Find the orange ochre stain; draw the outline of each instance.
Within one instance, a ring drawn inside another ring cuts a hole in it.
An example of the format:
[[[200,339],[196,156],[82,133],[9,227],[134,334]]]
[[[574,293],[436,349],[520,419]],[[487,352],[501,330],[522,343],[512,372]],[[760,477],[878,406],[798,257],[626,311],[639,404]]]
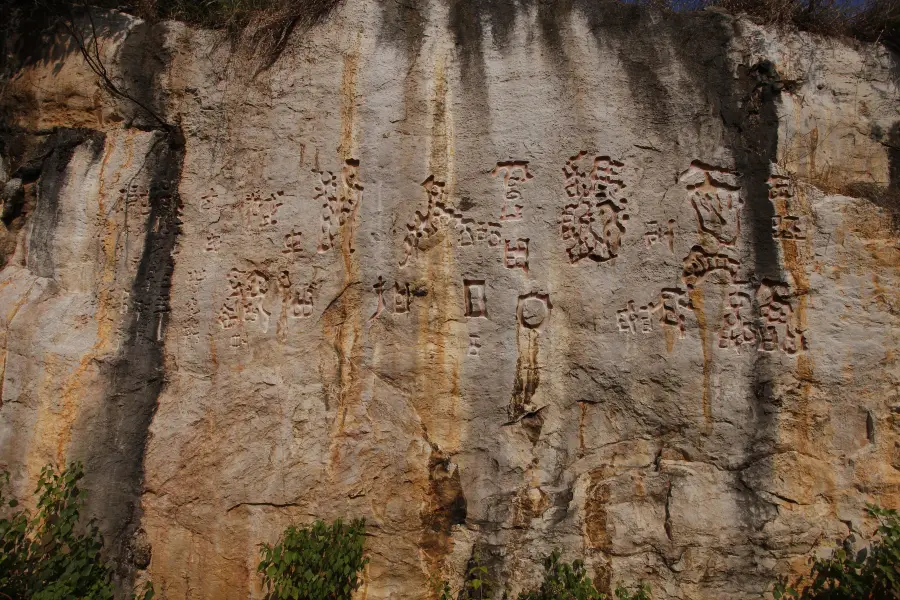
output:
[[[459,357],[462,351],[451,324],[460,320],[461,282],[456,280],[455,260],[452,234],[446,234],[435,246],[419,254],[419,260],[424,262],[423,277],[429,284],[428,294],[419,305],[416,341],[418,384],[413,397],[413,405],[426,430],[430,443],[438,446],[437,452],[449,456],[458,452],[460,443],[459,418]],[[429,161],[430,174],[446,183],[448,199],[452,188],[449,160],[452,150],[447,124],[447,84],[442,60],[438,59],[435,67]],[[443,518],[429,502],[422,509],[421,517],[424,527],[419,543],[423,574],[427,578],[440,577],[447,556],[452,552],[454,544],[448,527],[438,526]]]
[[[31,445],[43,446],[53,441],[53,456],[59,465],[65,464],[67,452],[84,390],[85,375],[97,357],[112,350],[115,329],[121,319],[114,305],[114,290],[116,267],[116,238],[119,233],[116,221],[116,211],[107,207],[106,199],[108,187],[116,188],[125,170],[133,165],[134,143],[134,132],[110,132],[107,136],[98,176],[98,198],[97,213],[101,231],[99,246],[102,253],[101,270],[98,279],[98,305],[94,315],[97,326],[96,339],[89,351],[79,359],[78,365],[66,378],[60,387],[58,410],[53,410],[57,403],[43,397],[38,409],[37,426],[32,436]],[[125,161],[115,171],[111,182],[106,181],[108,165],[120,135],[125,135]],[[53,383],[54,376],[49,369],[57,361],[46,355],[45,360],[48,391],[56,389]],[[44,452],[37,451],[28,453],[41,461],[46,459]],[[28,474],[37,473],[38,466],[28,465]]]
[[[794,293],[797,299],[796,311],[793,316],[793,327],[798,331],[806,331],[808,326],[807,321],[807,305],[810,288],[807,272],[807,256],[811,253],[800,244],[811,245],[811,236],[806,240],[780,239],[782,254],[785,268],[790,272],[795,288]],[[813,381],[813,360],[808,351],[804,351],[798,356],[795,377],[800,382],[797,406],[797,426],[802,451],[812,453],[809,429],[810,423],[810,399]],[[797,201],[797,206],[787,206],[787,199],[782,199],[775,204],[776,213],[781,216],[799,212],[808,216],[812,214],[804,187],[795,185],[793,198]]]

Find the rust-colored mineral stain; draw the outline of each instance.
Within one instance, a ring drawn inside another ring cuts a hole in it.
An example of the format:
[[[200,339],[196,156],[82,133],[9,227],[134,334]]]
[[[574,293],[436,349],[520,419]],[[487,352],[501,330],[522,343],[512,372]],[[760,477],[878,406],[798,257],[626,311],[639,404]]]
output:
[[[458,304],[459,286],[454,279],[453,258],[453,249],[450,237],[444,237],[438,245],[419,255],[424,264],[424,277],[430,284],[428,293],[418,312],[418,329],[416,335],[416,353],[419,384],[413,400],[417,413],[428,430],[442,446],[442,450],[451,454],[457,450],[459,445],[458,404],[460,393],[458,359],[460,352],[450,325],[460,317]]]
[[[697,320],[701,343],[703,359],[702,410],[705,421],[708,424],[712,422],[710,392],[711,388],[712,359],[708,336],[706,313],[704,309],[704,297],[700,288],[694,288],[689,294],[694,312]]]
[[[460,319],[460,287],[454,269],[454,251],[451,236],[444,236],[436,245],[420,253],[419,260],[424,262],[422,276],[429,284],[428,293],[419,307],[416,336],[417,388],[412,397],[413,405],[426,430],[430,434],[432,446],[441,445],[434,452],[451,455],[459,450],[460,436],[458,408],[460,392],[459,377],[459,357],[462,351],[450,325]],[[439,577],[446,558],[452,552],[454,544],[448,519],[447,505],[437,487],[432,463],[429,474],[429,501],[421,512],[422,530],[419,545],[423,560],[423,567],[428,577]],[[445,182],[450,175],[447,122],[447,88],[442,61],[438,61],[435,70],[435,82],[432,111],[431,151],[429,157],[430,174]]]
[[[521,416],[526,406],[534,395],[540,383],[540,378],[538,358],[539,348],[537,331],[525,328],[520,325],[517,331],[517,347],[518,353],[514,383],[514,387],[510,403],[510,418],[517,418]],[[524,349],[522,343],[523,339],[527,340]]]
[[[809,282],[807,272],[808,255],[803,252],[803,243],[810,244],[810,241],[782,238],[780,241],[785,268],[790,272],[796,289],[797,303],[793,326],[800,331],[805,331],[808,327],[807,307],[809,290]],[[811,442],[809,430],[811,417],[809,405],[813,382],[813,361],[808,352],[801,352],[797,359],[795,377],[800,382],[799,389],[796,426],[798,431],[798,441],[801,445],[801,451],[811,452],[810,446]],[[796,212],[798,208],[802,214],[808,215],[813,214],[805,191],[801,186],[795,186],[794,198],[799,206],[791,207],[791,211]],[[790,212],[785,200],[775,206],[777,215],[784,216]],[[811,169],[815,167],[815,154],[811,146]],[[811,145],[817,137],[818,132],[814,129],[811,135]],[[843,236],[839,235],[838,243],[843,245]]]
[[[610,545],[610,541],[607,529],[607,507],[609,500],[609,488],[601,481],[602,473],[591,472],[591,482],[588,488],[585,506],[585,528],[591,550],[607,550]]]
[[[447,103],[448,88],[444,63],[442,59],[437,59],[435,66],[433,107],[432,112],[433,118],[431,132],[431,151],[430,158],[431,174],[449,184],[449,151]]]
[[[78,366],[67,378],[60,394],[61,409],[54,419],[46,421],[51,429],[57,424],[58,430],[52,433],[56,439],[55,458],[59,464],[65,464],[67,449],[71,439],[83,390],[85,373],[96,358],[111,349],[115,326],[119,321],[113,296],[116,270],[116,240],[118,229],[115,219],[115,211],[109,210],[106,205],[107,190],[110,185],[114,188],[118,185],[123,173],[133,163],[134,145],[134,132],[127,131],[125,141],[126,161],[113,172],[112,182],[106,182],[106,172],[116,140],[107,141],[100,168],[98,194],[98,217],[102,220],[103,234],[100,241],[103,252],[102,270],[99,277],[98,304],[94,317],[97,323],[96,339],[92,347],[81,359]],[[43,435],[51,434],[46,430]]]
[[[344,160],[353,158],[354,143],[353,142],[355,126],[357,97],[356,88],[360,54],[356,51],[344,55],[341,89],[341,134],[339,152],[340,157]]]
[[[360,55],[358,50],[344,55],[343,73],[341,87],[341,134],[338,152],[344,166],[347,169],[354,158],[355,143],[354,138],[356,128],[357,80]],[[355,238],[358,228],[358,215],[360,208],[359,203],[355,204],[352,210],[340,227],[340,249],[346,273],[355,272],[353,250],[355,246]],[[342,176],[340,185],[346,185]],[[352,194],[353,190],[343,190]],[[357,47],[360,39],[357,38]],[[352,164],[358,165],[358,161]],[[363,198],[360,192],[360,200]]]

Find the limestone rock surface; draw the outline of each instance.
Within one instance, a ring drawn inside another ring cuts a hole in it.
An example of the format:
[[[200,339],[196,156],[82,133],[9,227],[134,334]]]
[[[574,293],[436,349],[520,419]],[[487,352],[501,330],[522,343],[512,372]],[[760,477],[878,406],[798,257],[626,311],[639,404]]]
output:
[[[30,492],[44,463],[85,460],[92,512],[100,517],[124,581],[153,579],[159,598],[261,598],[257,544],[274,541],[287,523],[365,516],[370,560],[359,599],[430,599],[434,577],[461,584],[467,561],[477,551],[487,560],[493,577],[512,594],[539,581],[541,559],[555,548],[584,561],[601,588],[645,580],[658,598],[727,600],[758,597],[778,573],[803,573],[809,552],[826,552],[850,532],[871,532],[865,503],[900,506],[898,433],[900,289],[897,196],[900,192],[900,62],[884,48],[777,32],[719,12],[666,15],[639,7],[576,0],[570,3],[346,0],[322,24],[297,32],[272,64],[233,50],[220,34],[175,23],[150,24],[116,13],[98,16],[101,56],[117,85],[160,118],[105,90],[72,47],[26,63],[3,93],[7,127],[0,171],[5,268],[0,273],[0,455],[20,496]]]

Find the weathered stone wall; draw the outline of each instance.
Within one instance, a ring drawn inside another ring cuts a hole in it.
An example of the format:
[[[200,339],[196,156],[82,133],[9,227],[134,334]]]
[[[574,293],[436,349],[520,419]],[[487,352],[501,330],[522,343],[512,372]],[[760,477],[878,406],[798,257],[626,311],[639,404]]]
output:
[[[368,520],[370,562],[361,598],[426,598],[433,576],[459,585],[466,562],[477,549],[511,593],[539,579],[541,558],[557,546],[570,558],[582,557],[603,587],[644,579],[660,598],[751,598],[783,572],[802,572],[809,551],[829,547],[851,531],[871,531],[864,503],[900,504],[896,429],[900,284],[897,209],[886,201],[825,194],[852,184],[900,188],[900,66],[884,48],[774,32],[717,12],[675,16],[606,3],[386,2],[348,0],[325,23],[297,34],[270,68],[231,50],[218,34],[110,15],[101,19],[102,56],[117,84],[174,126],[168,132],[132,103],[106,95],[71,46],[31,61],[5,91],[4,105],[13,117],[4,139],[4,179],[21,179],[4,240],[16,247],[0,276],[2,371],[0,452],[20,493],[31,489],[43,464],[85,459],[93,512],[101,516],[124,579],[151,577],[162,598],[259,598],[258,543],[274,540],[287,523],[363,515]]]

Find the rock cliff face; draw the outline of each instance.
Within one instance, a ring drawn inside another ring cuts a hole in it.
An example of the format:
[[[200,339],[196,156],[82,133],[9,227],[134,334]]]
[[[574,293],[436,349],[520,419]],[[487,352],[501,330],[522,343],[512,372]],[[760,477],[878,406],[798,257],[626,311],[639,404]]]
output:
[[[30,60],[7,86],[3,156],[5,268],[0,273],[0,455],[24,496],[46,462],[86,461],[92,512],[100,515],[123,578],[152,578],[161,598],[260,598],[257,544],[275,539],[287,523],[339,517],[366,517],[371,560],[359,598],[427,599],[433,576],[460,583],[467,559],[478,550],[510,593],[538,580],[541,558],[557,546],[569,559],[582,556],[601,585],[647,580],[659,598],[739,599],[756,597],[778,573],[802,572],[810,550],[828,548],[851,531],[871,531],[864,504],[900,505],[898,414],[900,285],[897,205],[886,200],[900,188],[900,65],[884,48],[777,33],[717,12],[669,16],[633,7],[575,0],[570,3],[348,0],[322,24],[296,34],[268,69],[211,33],[172,23],[151,25],[117,14],[97,16],[103,61],[117,85],[173,126],[167,130],[131,102],[109,95],[65,39]],[[877,191],[868,199],[825,193],[850,189]]]

